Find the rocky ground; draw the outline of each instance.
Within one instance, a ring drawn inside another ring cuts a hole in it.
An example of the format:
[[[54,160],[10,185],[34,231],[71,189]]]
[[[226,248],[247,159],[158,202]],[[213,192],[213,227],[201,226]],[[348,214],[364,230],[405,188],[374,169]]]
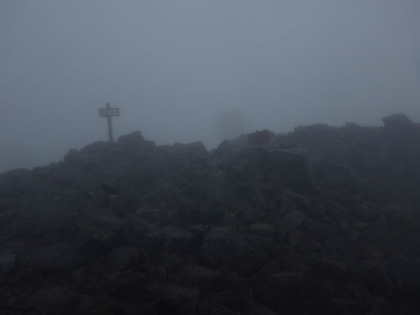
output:
[[[223,142],[216,150],[208,152],[201,143],[156,146],[153,142],[144,140],[140,131],[120,137],[116,143],[96,142],[80,150],[70,150],[62,162],[30,170],[16,169],[0,175],[0,314],[233,314],[260,315],[283,314],[360,314],[379,315],[420,314],[420,127],[401,114],[384,118],[384,127],[363,127],[353,124],[337,127],[322,125],[299,127],[289,134],[275,135],[266,131],[261,139],[253,135]]]

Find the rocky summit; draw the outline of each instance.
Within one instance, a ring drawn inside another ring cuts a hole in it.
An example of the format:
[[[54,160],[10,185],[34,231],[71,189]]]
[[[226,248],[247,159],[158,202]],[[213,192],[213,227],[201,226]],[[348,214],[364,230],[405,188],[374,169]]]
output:
[[[420,126],[401,113],[384,118],[382,127],[362,127],[352,123],[339,127],[323,125],[302,126],[287,134],[260,131],[221,143],[218,148],[209,152],[201,142],[160,146],[146,140],[139,131],[120,137],[116,143],[97,142],[78,150],[70,150],[61,162],[31,170],[17,169],[0,175],[0,314],[234,314],[257,315],[288,314],[305,315],[312,314],[381,315],[420,314]]]

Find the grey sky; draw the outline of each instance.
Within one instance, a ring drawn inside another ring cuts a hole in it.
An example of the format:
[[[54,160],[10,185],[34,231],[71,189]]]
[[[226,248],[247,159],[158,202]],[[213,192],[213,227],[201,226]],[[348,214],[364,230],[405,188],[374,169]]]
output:
[[[420,120],[420,0],[289,0],[130,0],[0,0],[0,123],[0,171],[10,167],[31,166],[61,159],[69,148],[77,148],[98,140],[106,140],[106,121],[98,117],[97,110],[108,102],[121,109],[121,115],[114,123],[116,137],[140,129],[145,137],[160,143],[187,142],[201,140],[210,148],[216,146],[221,139],[245,131],[267,128],[277,132],[289,131],[297,125],[321,122],[336,125],[351,121],[364,125],[379,125],[381,117],[396,112],[404,112],[416,121]]]

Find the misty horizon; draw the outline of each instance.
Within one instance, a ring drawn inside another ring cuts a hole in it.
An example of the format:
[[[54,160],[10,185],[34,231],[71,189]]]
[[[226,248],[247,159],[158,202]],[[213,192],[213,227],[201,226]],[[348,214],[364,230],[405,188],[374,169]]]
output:
[[[115,138],[139,129],[145,138],[160,144],[201,141],[211,150],[223,140],[256,130],[269,129],[277,133],[290,132],[297,126],[321,123],[339,127],[349,121],[364,126],[380,126],[382,118],[394,113],[404,113],[415,122],[420,121],[420,20],[420,3],[413,0],[398,2],[387,0],[341,2],[329,1],[202,1],[83,1],[59,2],[51,0],[27,1],[3,0],[0,4],[1,73],[0,98],[0,140],[1,152],[0,171],[18,167],[34,167],[61,160],[69,149],[82,147],[94,141],[107,141],[106,119],[100,118],[97,111],[108,103],[120,109],[121,115],[113,120]]]

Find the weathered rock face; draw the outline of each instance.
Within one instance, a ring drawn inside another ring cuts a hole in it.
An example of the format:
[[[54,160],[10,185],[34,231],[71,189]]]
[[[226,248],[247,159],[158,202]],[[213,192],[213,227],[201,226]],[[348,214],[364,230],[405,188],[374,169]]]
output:
[[[420,168],[417,161],[420,156],[420,126],[402,114],[396,114],[384,118],[384,127],[361,127],[355,124],[347,124],[343,127],[330,127],[326,125],[303,126],[296,128],[294,132],[278,136],[278,143],[293,143],[310,150],[318,184],[330,194],[339,195],[361,195],[376,202],[385,204],[397,203],[407,207],[411,204],[420,202],[420,196],[417,192],[418,180],[420,173]]]
[[[401,114],[395,114],[383,118],[383,122],[386,129],[397,131],[396,130],[408,131],[412,131],[414,127],[414,125],[412,121],[405,115],[400,113]]]
[[[116,143],[96,142],[80,150],[70,150],[62,162],[30,171],[14,170],[0,175],[0,308],[3,314],[339,314],[419,314],[420,279],[417,265],[420,260],[419,237],[420,225],[418,187],[420,176],[419,126],[401,114],[384,118],[384,127],[368,128],[350,124],[340,128],[318,125],[298,128],[290,134],[276,136],[268,131],[270,142],[251,146],[245,137],[223,142],[216,151],[208,152],[201,142],[168,146],[157,146],[137,132],[120,137]]]

